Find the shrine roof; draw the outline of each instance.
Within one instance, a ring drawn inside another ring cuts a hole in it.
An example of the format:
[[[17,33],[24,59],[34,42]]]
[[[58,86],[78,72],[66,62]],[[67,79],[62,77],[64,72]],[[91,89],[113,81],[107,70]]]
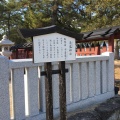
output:
[[[32,48],[32,42],[28,42],[30,43],[19,44],[15,45],[10,48],[10,50],[19,49],[20,49]]]
[[[55,25],[51,26],[42,28],[32,29],[20,29],[19,31],[22,36],[22,37],[26,38],[28,37],[32,37],[34,36],[47,34],[52,33],[59,32],[57,33],[63,34],[68,36],[73,37],[78,40],[79,44],[81,42],[88,41],[103,40],[107,39],[112,35],[114,35],[114,39],[120,39],[120,30],[120,26],[115,26],[107,28],[103,28],[87,32],[82,32],[81,34],[77,34],[73,32],[66,30]],[[23,43],[25,44],[16,45],[11,47],[12,49],[16,49],[27,48],[32,47],[32,43]],[[115,37],[117,33],[118,35],[119,33],[119,36]]]
[[[104,28],[103,28],[91,31],[87,32],[83,32],[81,33],[85,35],[83,36],[82,40],[94,40],[97,39],[95,40],[99,39],[97,40],[107,38],[114,34],[115,36],[118,32],[120,35],[120,26],[112,26],[114,27]]]
[[[58,33],[71,37],[76,39],[77,40],[78,39],[79,40],[83,38],[83,34],[80,34],[73,32],[70,31],[55,25],[50,26],[41,28],[31,29],[19,29],[19,32],[22,37],[25,38],[36,36],[48,34],[53,33]]]

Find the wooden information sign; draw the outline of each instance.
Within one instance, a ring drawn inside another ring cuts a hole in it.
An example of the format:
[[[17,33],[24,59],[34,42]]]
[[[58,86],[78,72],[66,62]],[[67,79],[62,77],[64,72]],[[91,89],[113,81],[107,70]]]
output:
[[[74,60],[76,59],[75,54],[75,39],[58,33],[53,33],[49,34],[37,36],[34,36],[33,39],[34,57],[33,56],[34,63],[37,63],[46,62],[45,67],[46,73],[47,71],[45,83],[46,93],[46,119],[48,120],[52,120],[53,118],[53,108],[52,91],[52,69],[51,62],[58,61],[62,61],[60,62],[59,63],[59,71],[56,73],[59,74],[59,87],[60,111],[60,119],[62,120],[66,120],[66,90],[65,69],[65,61],[70,60]]]
[[[53,104],[52,85],[52,74],[59,74],[59,88],[60,114],[60,120],[65,120],[67,119],[66,114],[66,84],[65,73],[69,71],[66,69],[65,68],[65,61],[71,60],[75,60],[76,59],[75,54],[75,41],[76,39],[80,39],[84,36],[81,34],[77,34],[64,29],[59,27],[55,25],[44,28],[32,29],[20,29],[20,34],[22,34],[22,37],[26,38],[28,37],[32,37],[33,43],[33,54],[34,52],[33,58],[33,62],[35,63],[39,63],[44,62],[44,71],[41,72],[41,75],[45,75],[45,87],[46,105],[46,120],[53,120]],[[56,70],[52,70],[52,66],[51,62],[55,62],[53,61],[57,61],[59,62],[58,67],[60,69]]]
[[[50,34],[38,36],[34,36],[33,39],[34,55],[34,63],[46,62],[63,61],[71,60],[75,60],[75,39],[64,35],[62,35],[58,33],[52,33]]]

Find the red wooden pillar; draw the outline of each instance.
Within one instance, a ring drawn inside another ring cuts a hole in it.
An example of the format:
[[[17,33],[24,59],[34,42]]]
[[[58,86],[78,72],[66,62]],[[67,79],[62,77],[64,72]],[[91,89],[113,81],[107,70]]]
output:
[[[85,48],[82,47],[81,50],[81,56],[82,56],[86,55],[84,54],[85,52]]]
[[[93,42],[91,45],[91,55],[95,55],[95,48]]]
[[[80,56],[80,48],[77,48],[76,51],[76,55],[79,56]]]
[[[111,35],[108,40],[108,42],[109,52],[114,52],[114,35]]]
[[[86,56],[91,55],[89,54],[90,52],[90,48],[87,42],[86,49]]]
[[[77,47],[76,50],[76,55],[79,56],[80,56],[80,45],[78,44],[75,46]]]
[[[95,55],[100,55],[100,46],[99,41],[98,43],[95,47]]]
[[[84,44],[82,44],[81,49],[81,56],[84,56],[85,54],[85,48]]]
[[[106,41],[104,41],[102,49],[102,53],[107,51],[107,46],[105,42]]]

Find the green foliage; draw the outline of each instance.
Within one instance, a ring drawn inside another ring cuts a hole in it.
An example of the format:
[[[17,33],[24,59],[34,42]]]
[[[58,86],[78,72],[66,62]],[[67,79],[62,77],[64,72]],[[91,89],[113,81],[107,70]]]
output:
[[[89,0],[90,4],[87,6],[85,11],[86,11],[88,18],[88,20],[89,24],[87,25],[85,25],[85,31],[90,30],[96,29],[98,28],[107,27],[111,26],[118,25],[120,24],[120,1],[118,0]]]
[[[21,39],[21,36],[20,38],[18,31],[17,33],[16,28],[12,28],[11,31],[12,34],[10,34],[9,39],[11,40],[16,44],[21,44],[27,42],[26,39]]]
[[[54,24],[65,28],[72,31],[79,33],[82,31],[87,31],[94,30],[99,28],[111,26],[118,25],[120,24],[120,1],[118,0],[10,0],[4,1],[6,0],[1,0],[0,3],[0,37],[4,34],[8,34],[9,38],[17,43],[26,42],[26,40],[23,40],[19,35],[17,31],[17,29],[22,28],[30,28],[30,29],[43,27],[48,26]],[[31,39],[27,39],[28,42]]]

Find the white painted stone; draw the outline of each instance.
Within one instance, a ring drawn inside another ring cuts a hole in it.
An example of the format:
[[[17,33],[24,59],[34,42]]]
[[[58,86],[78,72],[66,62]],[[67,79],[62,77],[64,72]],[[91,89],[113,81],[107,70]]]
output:
[[[46,113],[44,112],[40,112],[38,115],[34,116],[27,116],[25,120],[46,120]]]
[[[108,73],[107,71],[108,75],[108,91],[113,91],[114,89],[114,53],[110,52],[112,53],[107,52],[102,55],[106,55],[109,56],[108,65],[108,69],[107,67],[108,71]]]
[[[41,112],[46,112],[46,105],[45,92],[45,76],[41,76],[40,81],[40,108]],[[41,69],[39,70],[44,71],[44,66],[40,67]]]
[[[8,59],[5,57],[0,56],[0,120],[9,120],[10,119],[10,115],[9,111],[10,107],[9,102],[9,70],[8,65],[9,67],[8,63]]]
[[[101,68],[100,65],[100,61],[96,61],[95,64],[95,87],[96,95],[102,94],[101,93],[101,82],[100,69]]]
[[[73,74],[72,83],[73,89],[72,93],[73,92],[72,96],[73,94],[73,102],[76,102],[80,100],[80,74],[79,63],[73,63],[73,70],[71,74]]]
[[[68,112],[72,112],[73,111],[74,113],[75,110],[82,109],[83,111],[84,108],[88,108],[88,106],[94,105],[100,103],[101,103],[114,96],[114,91],[110,92],[107,92],[103,94],[101,94],[97,96],[86,98],[88,99],[81,100],[75,103],[73,103],[67,106],[67,110]]]
[[[94,105],[100,103],[101,103],[114,96],[114,92],[109,92],[96,96],[83,100],[79,101],[75,103],[75,102],[71,104],[67,105],[67,111],[69,112],[73,112],[71,111],[75,112],[73,111],[80,109],[78,110],[83,110],[84,108],[88,108],[88,106]],[[45,115],[47,114],[43,113],[40,113],[39,115],[31,117],[26,118],[25,120],[46,120],[46,116]],[[54,109],[54,118],[58,117],[59,115],[59,109]]]
[[[53,108],[59,108],[59,74],[53,74],[52,77],[53,91]],[[53,65],[52,69],[54,70],[58,70],[58,65]]]
[[[81,69],[80,67],[81,71],[81,78],[80,76],[81,81],[81,85],[80,88],[81,86],[81,91],[82,99],[87,99],[88,97],[88,72],[87,63],[81,63]]]
[[[66,103],[67,105],[71,103],[72,101],[72,80],[70,72],[71,74],[71,65],[70,64],[66,64],[65,66],[67,70],[68,68],[68,72],[64,75],[66,75]]]
[[[86,62],[97,61],[108,60],[109,58],[110,57],[106,55],[102,56],[104,55],[98,55],[94,56],[78,56],[75,61],[67,61],[67,63],[72,62],[72,63],[77,62]]]
[[[41,96],[40,89],[40,85],[41,73],[41,68],[42,67],[38,66],[38,102],[39,112],[41,108],[41,101],[40,100]]]
[[[113,58],[114,60],[113,54],[108,55],[110,54],[104,55],[100,56],[83,56],[73,61],[68,61],[66,62],[66,66],[69,70],[69,71],[66,75],[66,84],[67,108],[67,112],[86,107],[93,104],[104,101],[105,100],[114,96],[114,90],[113,77],[114,73]],[[3,90],[7,93],[8,87],[8,79],[7,79],[9,75],[5,74],[3,74],[2,70],[2,68],[4,72],[10,69],[13,69],[13,83],[14,97],[15,115],[15,119],[18,120],[23,120],[21,119],[30,120],[45,120],[46,118],[46,114],[45,113],[46,109],[45,90],[45,77],[39,75],[40,83],[40,92],[39,94],[35,91],[39,89],[38,88],[37,84],[38,80],[34,83],[33,83],[37,78],[38,77],[37,72],[37,68],[39,65],[43,72],[44,70],[44,65],[43,63],[37,64],[33,64],[32,59],[12,60],[8,61],[9,65],[3,60],[2,61],[0,56],[0,80],[4,78],[5,76],[5,83],[3,80],[1,85],[0,86],[0,90],[2,89]],[[28,73],[29,73],[28,78],[29,83],[27,84],[32,88],[34,85],[34,89],[29,89],[30,95],[29,93],[29,97],[30,99],[32,95],[37,94],[39,95],[40,101],[40,108],[41,112],[39,114],[38,107],[38,100],[35,99],[39,97],[35,95],[35,98],[32,98],[33,101],[30,101],[29,103],[31,107],[34,106],[31,110],[31,112],[30,116],[26,117],[25,118],[24,89],[24,81],[23,83],[24,75],[24,68],[29,68]],[[53,75],[53,97],[54,113],[54,117],[59,116],[59,75]],[[8,93],[7,95],[0,91],[0,100],[0,105],[2,105],[3,111],[8,111],[9,105],[8,106],[9,102],[8,99],[4,102],[3,103],[4,98],[8,97]],[[6,117],[6,119],[4,120],[8,120],[9,112],[4,113],[0,111],[0,118],[2,115]],[[58,69],[58,63],[53,62],[55,63],[51,64],[53,65],[53,69]],[[4,107],[5,106],[6,103],[8,107]],[[3,88],[3,85],[7,85],[5,86]],[[9,68],[5,66],[9,66]],[[34,102],[31,104],[30,102]]]
[[[108,92],[107,91],[107,85],[108,87],[107,82],[107,74],[106,67],[107,69],[106,61],[102,61],[102,70],[101,68],[102,76],[102,84],[101,82],[102,86],[102,93]]]
[[[17,120],[25,119],[25,104],[24,89],[24,68],[19,68],[21,69],[13,69],[12,72],[12,77],[13,89],[13,93],[14,107],[14,118]]]
[[[12,68],[21,68],[25,67],[23,68],[28,67],[34,67],[37,66],[35,67],[40,66],[44,66],[44,63],[40,63],[36,64],[38,63],[34,64],[32,59],[13,59],[9,61],[9,67]]]
[[[88,75],[88,83],[89,93],[89,97],[93,97],[95,94],[95,83],[96,85],[95,80],[95,75],[94,62],[89,62],[88,72],[89,70]]]
[[[70,94],[71,104],[73,101],[73,91],[72,93],[73,89],[73,84],[72,86],[73,80],[73,74],[72,73],[73,69],[73,65],[74,64],[70,63]]]
[[[110,53],[109,56],[110,57],[108,63],[108,91],[113,91],[114,89],[114,53]]]
[[[36,67],[32,67],[28,68],[25,69],[27,69],[26,72],[27,76],[28,90],[28,105],[29,103],[28,107],[29,115],[32,116],[39,114],[39,110],[38,99],[38,68]]]

